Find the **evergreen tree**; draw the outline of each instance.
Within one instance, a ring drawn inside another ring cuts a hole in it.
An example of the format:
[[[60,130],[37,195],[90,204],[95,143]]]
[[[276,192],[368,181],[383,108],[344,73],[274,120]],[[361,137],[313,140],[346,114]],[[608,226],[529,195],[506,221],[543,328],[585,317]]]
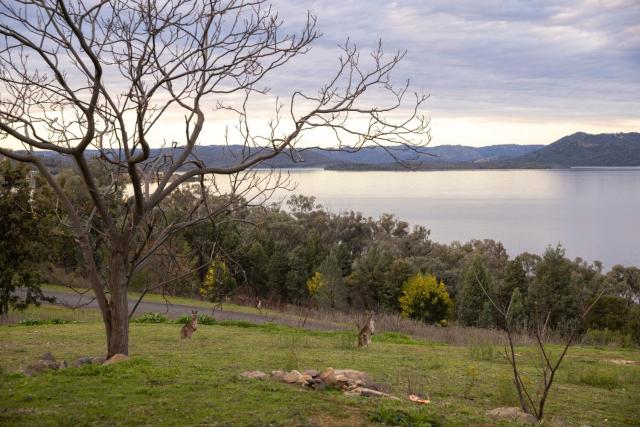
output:
[[[47,226],[49,222],[42,210],[38,209],[36,195],[36,177],[29,178],[29,170],[24,166],[13,166],[8,160],[0,163],[0,305],[0,316],[7,316],[9,309],[25,310],[29,305],[38,305],[43,301],[52,301],[52,299],[45,297],[40,288],[40,278],[38,272],[38,265],[45,260],[47,251],[46,244],[50,230]]]
[[[565,257],[565,251],[559,244],[556,248],[548,247],[543,257],[536,267],[535,278],[529,287],[526,300],[529,312],[535,318],[531,320],[545,321],[548,315],[551,328],[576,320],[580,310],[580,294],[572,284],[572,262]]]
[[[480,315],[487,299],[482,287],[488,292],[491,292],[493,286],[491,276],[487,269],[481,256],[476,255],[470,261],[464,271],[462,282],[462,288],[458,297],[457,306],[457,313],[460,323],[467,326],[479,326]]]

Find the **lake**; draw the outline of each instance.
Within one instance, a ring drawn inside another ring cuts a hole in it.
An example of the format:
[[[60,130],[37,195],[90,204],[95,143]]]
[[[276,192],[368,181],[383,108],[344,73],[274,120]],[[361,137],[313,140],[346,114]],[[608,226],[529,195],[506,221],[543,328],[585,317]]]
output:
[[[542,254],[548,245],[562,244],[571,258],[579,256],[588,261],[601,260],[607,268],[617,264],[640,266],[640,168],[618,169],[526,170],[355,172],[312,170],[291,170],[291,179],[297,183],[295,193],[316,196],[317,201],[334,213],[349,210],[359,211],[368,216],[378,217],[381,213],[392,213],[409,223],[423,225],[430,229],[432,240],[445,243],[489,238],[501,241],[512,257],[524,251]]]

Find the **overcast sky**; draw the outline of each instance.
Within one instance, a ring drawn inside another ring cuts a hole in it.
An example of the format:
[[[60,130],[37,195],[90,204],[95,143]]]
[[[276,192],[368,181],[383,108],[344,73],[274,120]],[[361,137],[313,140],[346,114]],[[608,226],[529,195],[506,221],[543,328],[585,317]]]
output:
[[[296,33],[303,27],[308,11],[318,17],[318,28],[324,35],[314,42],[310,52],[275,71],[265,82],[272,88],[271,96],[258,101],[255,122],[264,127],[268,119],[273,118],[275,95],[285,101],[296,90],[312,93],[328,81],[338,66],[339,46],[348,38],[363,51],[371,50],[382,39],[385,51],[408,50],[395,76],[398,83],[409,77],[415,90],[430,94],[425,113],[431,117],[432,145],[457,144],[480,146],[494,144],[548,144],[566,135],[579,131],[594,133],[640,131],[640,0],[555,0],[551,1],[483,0],[407,0],[390,2],[385,0],[272,0],[284,23],[285,31]],[[153,145],[184,138],[183,111],[168,111],[166,119],[154,126]],[[237,124],[216,115],[205,127],[202,140],[205,145],[223,143],[225,126]],[[333,145],[331,138],[311,136],[305,143]]]
[[[549,143],[567,134],[578,131],[597,132],[640,131],[640,0],[501,1],[497,0],[408,0],[402,1],[364,0],[275,0],[275,4],[281,16],[292,30],[300,25],[308,10],[317,15],[322,37],[306,57],[296,59],[289,72],[275,81],[274,90],[278,92],[292,86],[317,87],[332,67],[339,52],[336,47],[348,37],[362,48],[370,47],[381,38],[387,50],[407,49],[408,53],[397,74],[398,79],[410,77],[414,87],[431,95],[427,108],[432,120],[433,144],[482,145],[500,143]]]

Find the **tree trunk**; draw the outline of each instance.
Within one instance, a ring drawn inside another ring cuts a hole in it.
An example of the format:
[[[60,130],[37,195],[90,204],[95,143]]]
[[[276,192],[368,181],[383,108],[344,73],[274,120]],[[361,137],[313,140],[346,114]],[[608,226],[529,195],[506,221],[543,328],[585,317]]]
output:
[[[123,354],[128,355],[129,324],[127,291],[126,282],[121,282],[117,284],[112,284],[109,307],[110,312],[109,323],[106,328],[107,332],[108,358],[116,354]]]
[[[123,354],[128,355],[129,319],[128,295],[127,258],[127,250],[126,245],[119,245],[113,251],[109,267],[109,289],[110,293],[109,304],[109,318],[105,320],[105,324],[107,333],[108,358],[116,354]]]

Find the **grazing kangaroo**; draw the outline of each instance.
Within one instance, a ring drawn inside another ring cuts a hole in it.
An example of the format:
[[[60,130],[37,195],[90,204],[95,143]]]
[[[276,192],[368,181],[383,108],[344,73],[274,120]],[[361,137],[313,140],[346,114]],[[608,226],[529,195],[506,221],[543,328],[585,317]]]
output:
[[[197,319],[197,311],[193,310],[192,311],[192,316],[191,320],[184,325],[181,330],[181,339],[183,339],[187,338],[191,339],[191,338],[193,334],[197,329],[198,324]]]
[[[368,347],[371,342],[371,338],[374,334],[375,329],[374,324],[374,318],[373,320],[374,313],[372,312],[367,316],[363,326],[357,325],[359,329],[358,338],[358,347]]]

